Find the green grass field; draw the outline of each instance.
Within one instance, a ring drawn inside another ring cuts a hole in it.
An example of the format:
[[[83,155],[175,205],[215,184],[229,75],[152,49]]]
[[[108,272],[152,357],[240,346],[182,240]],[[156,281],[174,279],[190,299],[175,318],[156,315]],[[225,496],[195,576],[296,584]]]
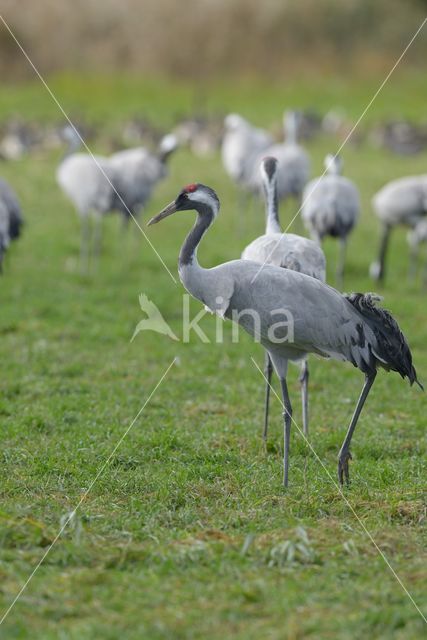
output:
[[[290,489],[282,489],[282,426],[280,402],[273,399],[268,452],[264,451],[261,438],[264,384],[250,357],[263,366],[263,350],[242,334],[240,344],[233,344],[228,322],[223,345],[175,342],[155,333],[143,332],[130,344],[133,329],[142,316],[137,297],[142,292],[157,304],[177,335],[181,335],[181,284],[174,284],[136,227],[124,237],[117,215],[105,220],[104,251],[96,274],[83,278],[78,271],[79,227],[76,215],[54,182],[58,151],[0,165],[0,173],[13,184],[22,201],[27,221],[23,237],[11,250],[0,285],[1,415],[0,595],[1,617],[54,539],[65,516],[73,510],[173,359],[178,359],[80,506],[76,517],[51,550],[0,629],[0,638],[83,639],[322,639],[388,638],[409,640],[424,637],[424,621],[359,523],[366,527],[420,608],[426,613],[426,396],[393,374],[380,373],[353,440],[352,485],[341,496],[335,483],[337,454],[364,377],[348,364],[311,360],[311,442],[331,479],[294,428],[292,435]],[[105,133],[119,128],[123,118],[145,112],[163,126],[172,121],[175,111],[189,112],[194,101],[189,86],[126,80],[63,77],[54,79],[51,85],[66,110],[103,124]],[[236,213],[236,191],[223,172],[219,157],[200,159],[181,149],[172,160],[170,178],[160,186],[142,218],[144,222],[175,196],[182,185],[197,180],[214,187],[222,199],[222,212],[198,253],[202,265],[210,266],[238,257],[243,247],[263,230],[263,207],[251,208],[243,219]],[[208,110],[237,110],[265,126],[279,121],[284,106],[316,106],[323,112],[338,102],[357,118],[378,84],[321,79],[282,87],[214,87],[205,90]],[[361,188],[364,212],[349,247],[346,290],[372,291],[367,267],[377,251],[378,229],[369,205],[372,194],[388,180],[401,175],[426,171],[427,156],[398,157],[365,145],[344,149],[345,171]],[[409,340],[420,378],[427,382],[427,301],[420,282],[408,285],[406,235],[402,229],[393,237],[384,305],[394,313]],[[394,116],[425,117],[426,79],[397,73],[368,114],[368,121]],[[41,86],[1,88],[0,119],[17,113],[41,120],[61,120],[61,115]],[[145,230],[175,277],[178,249],[194,218],[190,212]],[[321,172],[324,153],[336,150],[338,143],[321,137],[309,145],[315,175]],[[289,377],[296,423],[301,423],[297,369],[292,366]],[[332,279],[337,247],[331,241],[325,245]],[[209,314],[200,325],[213,338],[216,320]],[[283,210],[283,223],[291,218],[292,207]],[[194,301],[194,314],[202,307]]]

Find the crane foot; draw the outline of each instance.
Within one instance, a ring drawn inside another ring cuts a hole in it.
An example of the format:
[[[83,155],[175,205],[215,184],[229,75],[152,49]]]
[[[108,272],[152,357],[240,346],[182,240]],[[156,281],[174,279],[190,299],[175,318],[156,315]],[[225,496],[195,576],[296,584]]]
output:
[[[351,484],[350,483],[349,472],[349,461],[352,460],[352,456],[349,450],[340,452],[338,462],[338,476],[339,482],[341,486],[344,485],[344,479],[347,485]]]

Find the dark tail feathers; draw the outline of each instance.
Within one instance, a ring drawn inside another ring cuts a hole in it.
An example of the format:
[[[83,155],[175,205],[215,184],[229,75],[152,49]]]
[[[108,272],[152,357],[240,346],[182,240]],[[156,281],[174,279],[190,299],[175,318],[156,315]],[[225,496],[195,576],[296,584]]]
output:
[[[363,293],[352,293],[344,296],[363,317],[374,333],[377,339],[377,348],[374,354],[378,359],[384,368],[393,370],[399,373],[403,378],[407,376],[411,385],[415,382],[423,391],[424,388],[417,378],[416,371],[412,363],[412,355],[408,344],[396,321],[388,310],[379,307],[375,304],[382,299],[374,293],[361,294]]]
[[[17,239],[21,234],[24,221],[20,211],[12,210],[9,213],[9,236],[11,240]]]

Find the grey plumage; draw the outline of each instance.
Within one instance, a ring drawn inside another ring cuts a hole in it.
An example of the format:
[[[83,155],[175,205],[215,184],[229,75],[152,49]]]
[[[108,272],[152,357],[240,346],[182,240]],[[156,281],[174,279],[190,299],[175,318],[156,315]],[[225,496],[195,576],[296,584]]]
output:
[[[103,215],[112,211],[119,211],[126,221],[132,216],[137,216],[141,208],[147,203],[156,184],[167,175],[166,161],[176,147],[176,138],[169,134],[163,138],[156,153],[152,153],[142,147],[118,152],[108,157],[79,153],[67,154],[57,169],[57,180],[63,191],[73,203],[82,221],[83,236],[82,241],[82,259],[87,260],[90,254],[89,241],[87,230],[87,219],[92,216],[96,217],[98,230],[95,252],[99,252],[100,232],[100,221]],[[70,143],[74,145],[71,135]]]
[[[284,417],[284,485],[288,483],[289,450],[292,409],[286,382],[288,361],[303,359],[310,353],[350,362],[365,374],[365,383],[339,454],[338,473],[341,482],[348,478],[348,464],[350,457],[350,442],[361,411],[379,367],[398,372],[412,383],[418,382],[409,347],[397,324],[387,312],[374,308],[372,296],[353,295],[348,298],[319,280],[298,272],[269,265],[260,270],[259,263],[237,259],[206,270],[199,265],[196,252],[199,242],[219,211],[219,200],[212,190],[200,184],[193,184],[182,190],[178,197],[148,224],[153,224],[179,210],[196,210],[198,214],[195,226],[187,237],[181,250],[179,265],[180,278],[188,292],[218,314],[239,323],[248,333],[257,338],[268,352],[280,379],[285,410]],[[278,326],[278,309],[287,320],[292,319],[292,332],[288,323]]]
[[[256,261],[262,264],[267,263],[301,272],[324,281],[326,277],[326,261],[323,251],[316,243],[309,239],[295,234],[283,233],[279,222],[277,182],[280,164],[275,157],[266,157],[261,162],[259,171],[265,196],[266,220],[266,227],[265,234],[257,238],[245,248],[242,254],[242,259]]]
[[[262,160],[260,168],[260,174],[265,196],[266,212],[266,230],[264,235],[257,238],[245,248],[242,254],[242,259],[258,262],[262,265],[270,264],[300,272],[325,281],[326,275],[326,261],[322,249],[313,241],[295,234],[282,233],[279,218],[278,203],[277,182],[279,163],[275,157],[267,157]],[[303,423],[304,433],[308,435],[308,365],[305,358],[302,362],[301,387],[303,407]],[[270,360],[267,353],[265,372],[267,380],[266,401],[264,431],[264,440],[267,436],[269,394],[271,375]]]
[[[24,220],[19,202],[15,193],[7,182],[0,178],[0,268],[5,253],[10,245],[11,241],[15,240],[20,236]]]
[[[390,182],[377,192],[372,200],[373,209],[381,224],[381,237],[379,253],[377,261],[372,264],[370,268],[371,275],[374,279],[382,281],[385,276],[385,266],[390,234],[394,227],[401,226],[415,227],[427,213],[427,175],[421,175],[401,178]]]
[[[283,200],[289,197],[294,197],[300,200],[303,189],[309,177],[310,171],[310,162],[307,154],[297,141],[297,124],[298,116],[296,112],[285,112],[284,117],[285,141],[279,144],[274,144],[272,138],[266,131],[256,128],[238,114],[229,114],[225,120],[225,132],[222,145],[222,158],[224,167],[231,178],[241,187],[248,192],[257,195],[261,195],[263,188],[259,173],[260,163],[265,156],[274,157],[278,159],[277,182],[277,192],[279,200]]]
[[[298,144],[298,112],[290,111],[284,113],[284,128],[285,138],[283,143],[270,146],[262,152],[264,156],[274,157],[278,160],[277,175],[277,193],[279,201],[291,197],[296,198],[299,204],[302,196],[303,190],[310,176],[310,160],[308,155],[302,146]],[[252,184],[252,188],[258,192],[262,192],[262,185],[260,180],[258,167],[262,159],[262,155],[258,155],[253,169]]]
[[[246,189],[252,189],[252,180],[255,166],[259,166],[258,158],[260,153],[267,149],[273,142],[272,137],[265,131],[255,127],[240,115],[236,114],[229,114],[225,119],[224,123],[225,129],[221,149],[223,165],[230,178],[237,184]]]
[[[341,246],[341,254],[337,266],[337,283],[341,287],[343,283],[344,272],[345,254],[348,236],[357,222],[360,212],[360,199],[358,190],[352,181],[341,175],[342,164],[341,159],[336,156],[329,155],[324,159],[328,174],[315,179],[309,182],[303,191],[302,218],[304,223],[312,238],[320,244],[327,235],[339,239]]]

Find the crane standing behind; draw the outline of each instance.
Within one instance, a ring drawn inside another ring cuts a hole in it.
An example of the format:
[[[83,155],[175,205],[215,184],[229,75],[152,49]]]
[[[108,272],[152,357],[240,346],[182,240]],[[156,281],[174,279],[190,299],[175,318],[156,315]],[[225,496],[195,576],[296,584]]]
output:
[[[306,186],[303,193],[302,214],[303,221],[312,238],[320,244],[327,235],[338,239],[340,243],[340,254],[337,263],[336,276],[337,286],[343,288],[345,260],[348,237],[355,225],[360,215],[360,198],[358,190],[354,183],[347,178],[341,175],[342,167],[342,162],[339,157],[328,154],[325,159],[327,174],[311,181]]]
[[[262,265],[269,264],[301,272],[324,281],[326,277],[326,261],[323,251],[316,243],[309,239],[295,234],[282,233],[279,219],[277,186],[278,160],[272,156],[262,159],[260,172],[264,190],[266,207],[266,227],[265,234],[255,239],[242,253],[242,259],[258,262]],[[308,435],[308,386],[309,372],[307,360],[305,357],[301,362],[301,373],[300,377],[302,400],[303,422],[304,435]],[[265,441],[267,437],[270,387],[273,366],[267,350],[266,352],[265,372],[266,380],[265,413],[263,437]]]
[[[107,157],[74,152],[75,142],[71,134],[69,151],[64,157],[57,170],[57,180],[63,191],[73,203],[80,217],[82,228],[81,251],[82,269],[87,272],[92,251],[90,233],[91,218],[95,218],[95,225],[93,245],[93,252],[96,258],[100,251],[102,217],[112,211],[119,211],[127,224],[130,217],[137,217],[140,211],[147,203],[156,184],[167,175],[166,162],[177,146],[176,137],[170,134],[162,138],[156,154],[141,147],[122,151]]]

